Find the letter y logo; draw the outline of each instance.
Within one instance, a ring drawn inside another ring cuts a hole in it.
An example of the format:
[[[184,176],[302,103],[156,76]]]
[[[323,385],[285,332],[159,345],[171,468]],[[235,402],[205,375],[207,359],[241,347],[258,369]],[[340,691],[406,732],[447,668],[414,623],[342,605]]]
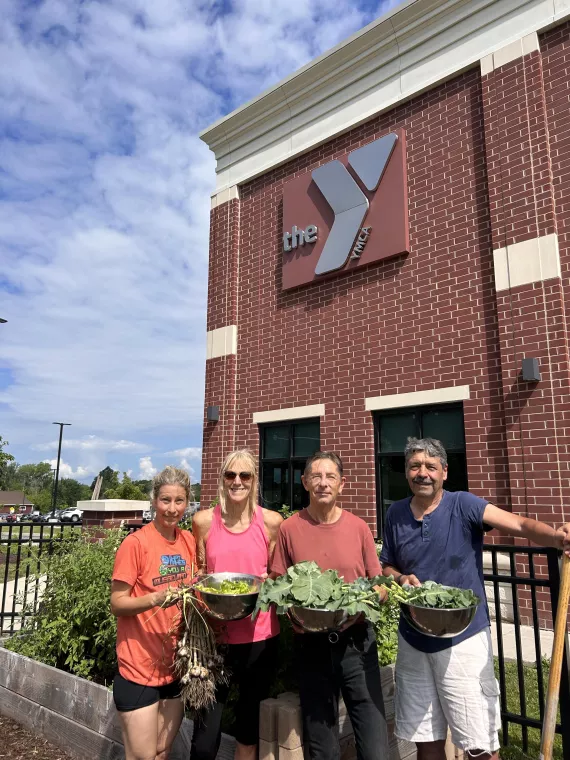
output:
[[[312,178],[334,213],[334,222],[315,268],[315,274],[319,275],[342,268],[346,263],[351,253],[369,208],[368,198],[345,166],[337,159],[312,171]],[[354,151],[348,157],[349,166],[368,191],[375,192],[379,185],[383,174],[397,142],[398,138],[397,134],[391,133]]]

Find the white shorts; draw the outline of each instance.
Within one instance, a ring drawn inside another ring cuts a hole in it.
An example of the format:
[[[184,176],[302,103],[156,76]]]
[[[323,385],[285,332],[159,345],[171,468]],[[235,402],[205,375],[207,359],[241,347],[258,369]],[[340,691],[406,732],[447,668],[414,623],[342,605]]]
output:
[[[396,724],[395,733],[399,738],[414,742],[427,742],[446,739],[448,726],[454,746],[464,750],[478,750],[491,753],[499,749],[498,732],[501,726],[499,696],[499,685],[494,675],[492,645],[488,628],[456,645],[435,653],[424,653],[411,646],[399,635],[399,641],[396,669],[395,718]]]

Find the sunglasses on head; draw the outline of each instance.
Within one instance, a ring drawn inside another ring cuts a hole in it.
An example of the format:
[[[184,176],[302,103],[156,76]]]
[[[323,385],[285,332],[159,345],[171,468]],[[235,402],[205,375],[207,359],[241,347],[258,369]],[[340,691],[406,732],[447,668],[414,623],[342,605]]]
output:
[[[234,481],[238,475],[242,482],[249,482],[252,478],[252,472],[241,472],[237,473],[234,471],[228,470],[224,472],[224,478],[229,481]]]

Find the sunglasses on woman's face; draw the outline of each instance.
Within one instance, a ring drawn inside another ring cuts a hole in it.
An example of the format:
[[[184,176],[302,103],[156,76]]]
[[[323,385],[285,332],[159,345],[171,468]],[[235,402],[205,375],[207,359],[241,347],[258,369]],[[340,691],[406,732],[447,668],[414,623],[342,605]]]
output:
[[[234,481],[238,475],[241,481],[245,483],[251,481],[252,477],[252,472],[241,472],[237,473],[229,470],[224,472],[224,478],[229,481]]]

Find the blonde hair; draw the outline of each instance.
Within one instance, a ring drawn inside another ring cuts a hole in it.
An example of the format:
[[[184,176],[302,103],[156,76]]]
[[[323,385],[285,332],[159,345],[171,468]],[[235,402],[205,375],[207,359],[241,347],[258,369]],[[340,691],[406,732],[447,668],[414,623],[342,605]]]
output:
[[[243,460],[246,464],[248,471],[252,473],[251,488],[248,500],[248,512],[250,520],[253,518],[257,504],[258,488],[258,481],[259,483],[257,462],[253,453],[247,449],[239,449],[228,454],[225,459],[220,470],[218,485],[218,496],[222,514],[227,514],[226,501],[226,490],[224,476],[224,472],[230,469],[233,463],[237,460]]]
[[[187,502],[190,498],[190,479],[188,473],[184,470],[171,466],[167,466],[152,479],[152,501],[158,498],[162,486],[173,485],[182,487],[185,491]]]

